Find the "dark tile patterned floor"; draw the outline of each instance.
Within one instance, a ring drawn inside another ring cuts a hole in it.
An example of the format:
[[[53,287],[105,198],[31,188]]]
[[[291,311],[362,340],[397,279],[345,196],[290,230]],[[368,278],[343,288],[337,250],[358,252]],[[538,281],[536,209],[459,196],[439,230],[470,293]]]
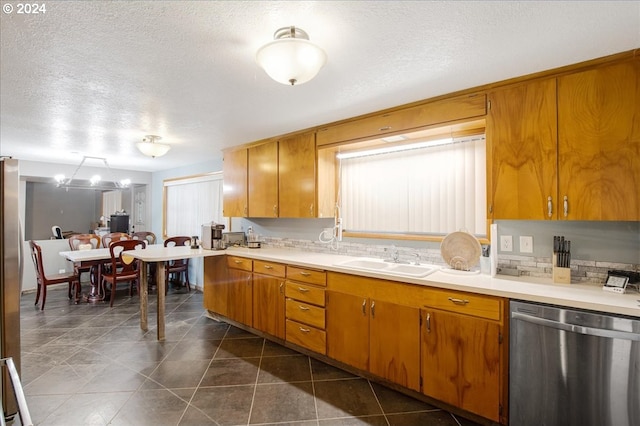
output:
[[[217,322],[205,316],[200,292],[171,289],[166,300],[166,342],[157,342],[155,327],[144,333],[139,327],[138,296],[128,297],[126,289],[117,295],[113,309],[106,304],[72,304],[66,299],[66,289],[50,289],[43,313],[33,306],[35,294],[23,294],[21,306],[22,362],[21,378],[32,418],[37,425],[136,425],[297,425],[301,426],[358,425],[407,425],[470,426],[470,422],[362,378],[355,376],[224,323]],[[150,328],[155,326],[156,296],[150,296]]]

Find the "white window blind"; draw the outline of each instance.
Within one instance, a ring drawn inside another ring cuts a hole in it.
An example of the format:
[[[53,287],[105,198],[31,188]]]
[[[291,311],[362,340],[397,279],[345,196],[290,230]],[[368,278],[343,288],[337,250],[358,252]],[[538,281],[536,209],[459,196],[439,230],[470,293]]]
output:
[[[102,214],[107,220],[111,217],[109,216],[114,214],[118,211],[123,210],[121,205],[122,201],[122,193],[119,191],[106,191],[102,193]]]
[[[345,230],[359,232],[386,233],[406,233],[446,234],[453,231],[464,230],[477,235],[486,235],[486,157],[485,140],[483,135],[450,144],[346,159],[341,159],[341,211]]]
[[[188,236],[201,236],[201,225],[214,221],[218,223],[225,223],[222,212],[222,173],[212,173],[207,175],[164,181],[165,197],[165,227],[164,231],[167,236],[183,235]]]

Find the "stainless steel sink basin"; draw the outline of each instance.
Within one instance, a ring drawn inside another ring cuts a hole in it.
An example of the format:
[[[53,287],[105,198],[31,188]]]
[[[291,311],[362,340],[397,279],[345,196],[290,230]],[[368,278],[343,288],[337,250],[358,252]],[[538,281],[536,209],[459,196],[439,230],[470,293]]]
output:
[[[380,259],[354,259],[347,261],[336,263],[335,265],[343,268],[364,271],[374,272],[389,275],[422,278],[434,272],[439,269],[437,266],[431,265],[416,265],[387,262]]]

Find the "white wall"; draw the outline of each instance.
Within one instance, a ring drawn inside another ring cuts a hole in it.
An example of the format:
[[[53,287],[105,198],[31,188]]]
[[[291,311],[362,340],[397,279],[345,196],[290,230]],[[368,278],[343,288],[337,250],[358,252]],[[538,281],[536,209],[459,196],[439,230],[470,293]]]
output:
[[[71,250],[67,239],[55,239],[53,240],[39,240],[35,241],[42,247],[42,256],[44,268],[47,275],[59,273],[60,270],[65,270],[65,272],[71,272],[73,269],[73,264],[60,255],[59,252]],[[22,265],[23,269],[21,287],[23,292],[37,289],[35,267],[31,255],[29,241],[23,243],[23,258]]]

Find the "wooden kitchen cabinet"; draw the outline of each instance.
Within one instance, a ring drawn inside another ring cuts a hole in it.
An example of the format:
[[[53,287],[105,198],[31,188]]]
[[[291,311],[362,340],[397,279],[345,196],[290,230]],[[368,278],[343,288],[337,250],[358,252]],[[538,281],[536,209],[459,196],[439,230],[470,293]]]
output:
[[[228,308],[229,281],[227,271],[227,263],[226,256],[212,256],[204,258],[204,272],[203,295],[203,304],[205,309],[214,313],[224,316],[228,316]]]
[[[248,151],[245,147],[240,149],[230,150],[224,152],[223,161],[223,175],[224,179],[223,192],[223,212],[225,217],[246,217],[248,213]]]
[[[281,339],[285,340],[285,274],[286,266],[281,264],[256,260],[254,260],[252,281],[253,291],[253,328],[264,332]]]
[[[227,317],[233,320],[248,326],[253,326],[253,289],[252,280],[253,260],[234,256],[227,256],[227,275],[228,279],[227,310]]]
[[[327,356],[400,385],[416,391],[420,391],[420,313],[418,308],[392,303],[379,298],[348,294],[329,290],[327,298]],[[348,276],[343,277],[348,280]]]
[[[629,61],[600,67],[559,77],[558,82],[558,132],[559,196],[566,205],[562,207],[560,218],[575,220],[607,220],[640,221],[640,58]]]
[[[313,218],[317,217],[316,188],[316,160],[315,133],[305,133],[278,140],[278,173],[279,217],[300,218]]]
[[[278,217],[278,142],[274,140],[254,146],[248,148],[248,217]]]
[[[527,220],[556,218],[557,200],[557,175],[556,170],[557,140],[556,83],[555,77],[494,91],[488,95],[489,107],[486,123],[487,150],[491,167],[487,172],[489,184],[487,205],[489,209],[487,217],[495,219],[518,219]]]
[[[484,94],[471,94],[438,100],[415,106],[403,108],[358,119],[354,119],[343,123],[320,128],[317,132],[317,147],[343,142],[383,136],[387,134],[393,134],[418,128],[454,121],[484,116],[486,112],[486,99]]]
[[[508,343],[505,331],[508,319],[506,301],[501,298],[434,288],[425,299],[421,313],[422,318],[421,345],[423,387],[422,392],[426,395],[500,423],[507,423],[508,355]]]
[[[286,273],[285,295],[286,299],[286,326],[285,337],[287,341],[321,354],[325,356],[326,352],[325,310],[326,300],[325,288],[326,284],[326,275],[325,271],[303,268],[292,266],[287,266]]]

